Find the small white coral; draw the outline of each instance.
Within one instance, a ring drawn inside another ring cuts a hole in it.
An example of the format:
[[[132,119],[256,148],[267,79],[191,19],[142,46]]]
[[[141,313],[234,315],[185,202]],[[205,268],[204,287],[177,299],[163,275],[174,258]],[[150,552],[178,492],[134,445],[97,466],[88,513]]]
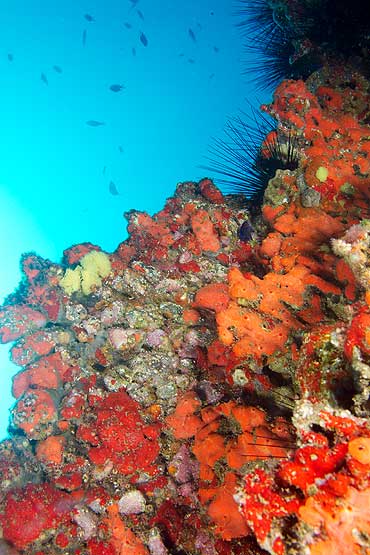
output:
[[[120,515],[127,515],[138,514],[144,512],[146,507],[146,501],[144,495],[138,490],[130,490],[123,494],[118,503],[119,511]]]

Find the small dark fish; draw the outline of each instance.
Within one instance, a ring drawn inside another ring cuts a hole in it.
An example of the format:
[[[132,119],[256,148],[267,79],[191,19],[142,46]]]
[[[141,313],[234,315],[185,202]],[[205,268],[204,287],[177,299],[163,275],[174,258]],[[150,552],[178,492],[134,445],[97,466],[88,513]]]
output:
[[[84,14],[84,18],[89,22],[95,22],[95,18],[89,14]]]
[[[184,53],[180,53],[179,56],[180,57],[184,57]]]
[[[122,154],[124,151],[123,147],[121,146],[118,147],[120,153]]]
[[[146,36],[142,31],[140,35],[140,40],[142,44],[146,47],[148,44],[148,40]]]
[[[209,78],[210,80],[214,78],[215,74],[216,73],[211,73],[209,76]]]
[[[214,13],[212,10],[210,13],[210,16],[213,16],[214,14]]]
[[[105,122],[94,120],[90,120],[86,121],[86,124],[92,127],[97,127],[105,125]]]
[[[131,29],[132,27],[132,25],[128,22],[124,22],[124,26],[128,29]]]
[[[103,173],[104,176],[106,172],[106,166],[104,166],[103,169],[102,173]]]
[[[240,227],[238,231],[238,236],[241,242],[248,242],[252,239],[254,234],[254,230],[251,224],[246,219]]]
[[[189,28],[188,31],[188,33],[191,39],[195,42],[196,42],[196,38],[195,34],[191,28]]]
[[[213,46],[213,48],[214,52],[218,53],[219,52],[219,48],[217,46]]]
[[[14,59],[14,57],[12,53],[8,53],[7,56],[8,59],[11,63]]]
[[[125,86],[123,85],[117,84],[113,84],[110,86],[110,90],[114,92],[119,92],[125,88]]]
[[[134,7],[138,4],[139,0],[130,0],[131,4],[132,4],[129,11],[130,12],[132,11]]]
[[[55,72],[61,74],[62,72],[62,68],[60,66],[56,65],[54,65],[53,68]]]
[[[133,46],[132,51],[133,56],[136,56],[136,50]]]
[[[47,76],[43,73],[41,73],[41,77],[40,75],[42,81],[46,84],[44,85],[46,85],[50,84],[48,82]]]
[[[141,20],[144,20],[144,16],[142,12],[138,9],[136,11],[138,15]]]
[[[86,44],[87,32],[88,31],[84,30],[82,36],[82,43],[84,47]]]
[[[195,59],[191,58],[188,58],[188,62],[191,64],[194,64],[195,63]]]
[[[114,196],[120,195],[119,194],[119,193],[116,186],[113,181],[110,181],[109,186],[109,192]]]

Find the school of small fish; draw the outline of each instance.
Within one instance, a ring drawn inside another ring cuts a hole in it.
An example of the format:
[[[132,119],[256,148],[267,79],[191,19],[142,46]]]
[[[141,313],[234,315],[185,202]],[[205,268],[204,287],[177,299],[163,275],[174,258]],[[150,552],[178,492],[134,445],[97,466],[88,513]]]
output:
[[[136,13],[137,18],[144,22],[145,18],[144,13],[136,7],[140,0],[127,0],[131,5],[128,12],[128,16],[131,17],[132,12]],[[107,122],[97,119],[90,119],[85,122],[88,127],[97,128],[105,126]],[[84,13],[82,17],[88,27],[93,24],[99,23],[95,16],[90,13]],[[149,39],[144,31],[138,30],[138,39],[142,46],[148,47],[149,43]],[[123,92],[126,88],[126,85],[121,83],[114,83],[109,86],[109,90],[115,93]],[[108,189],[111,195],[116,196],[120,194],[114,182],[110,181]],[[189,37],[192,43],[197,44],[197,37],[195,31],[189,27],[187,31]],[[43,70],[40,74],[40,80],[45,86],[49,86],[49,77]],[[86,48],[88,36],[87,28],[83,28],[82,33],[82,46]],[[62,75],[63,69],[60,65],[54,64],[51,69],[57,74]],[[192,57],[188,57],[182,52],[178,57],[184,57],[189,64],[194,64],[196,60]],[[122,24],[125,29],[129,30],[133,29],[134,24],[126,20]],[[13,52],[7,52],[7,58],[9,62],[13,62],[15,58]],[[131,52],[134,58],[137,54],[137,48],[132,45]],[[118,147],[120,154],[123,154],[124,150],[120,144]],[[220,48],[213,46],[213,52],[218,53]],[[211,73],[208,78],[210,80],[214,78],[215,73]],[[202,26],[198,23],[196,29],[201,30]],[[103,167],[103,175],[106,175],[106,166]],[[212,10],[209,15],[215,15]]]

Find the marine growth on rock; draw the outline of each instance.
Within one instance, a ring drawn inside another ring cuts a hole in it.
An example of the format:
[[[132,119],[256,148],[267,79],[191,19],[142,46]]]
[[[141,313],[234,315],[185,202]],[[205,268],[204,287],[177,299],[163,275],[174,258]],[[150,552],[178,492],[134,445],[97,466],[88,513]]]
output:
[[[276,119],[276,127],[296,137],[297,167],[277,170],[267,184],[260,210],[249,213],[240,197],[225,196],[210,179],[180,183],[161,211],[153,216],[134,210],[127,213],[129,237],[111,254],[88,242],[66,249],[61,263],[54,263],[29,252],[22,257],[23,281],[0,309],[0,340],[11,344],[10,357],[20,370],[13,378],[14,405],[11,411],[9,438],[0,443],[0,552],[5,554],[60,555],[370,555],[370,276],[369,272],[370,214],[370,84],[358,57],[325,61],[324,42],[318,42],[321,66],[306,79],[286,79],[277,86],[272,103],[261,108]],[[293,25],[298,14],[295,2],[267,2],[268,10],[284,9],[285,24]]]

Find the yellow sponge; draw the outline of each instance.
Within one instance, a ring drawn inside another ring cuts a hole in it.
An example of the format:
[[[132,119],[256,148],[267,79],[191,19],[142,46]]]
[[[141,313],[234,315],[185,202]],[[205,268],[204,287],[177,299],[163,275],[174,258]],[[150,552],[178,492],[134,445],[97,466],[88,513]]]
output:
[[[111,265],[109,257],[105,252],[93,250],[80,259],[80,264],[74,269],[67,269],[64,275],[60,280],[59,283],[67,295],[80,291],[85,295],[89,294],[96,287],[100,286],[103,278],[108,276],[111,270]]]
[[[328,176],[328,172],[329,173],[327,168],[323,166],[320,166],[317,170],[315,176],[316,174],[316,178],[321,182],[325,182]]]

